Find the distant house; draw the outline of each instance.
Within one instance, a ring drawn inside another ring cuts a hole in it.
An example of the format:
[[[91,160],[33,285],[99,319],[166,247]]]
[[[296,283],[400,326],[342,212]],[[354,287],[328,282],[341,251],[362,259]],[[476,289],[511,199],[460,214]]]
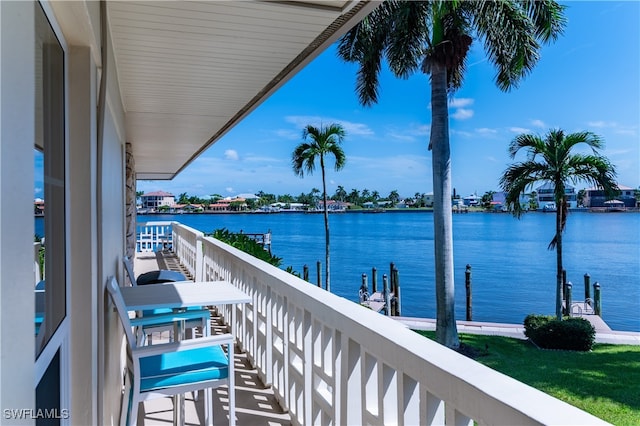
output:
[[[230,201],[224,200],[219,200],[215,203],[213,203],[209,205],[209,210],[212,211],[229,211],[229,209]]]
[[[175,213],[199,213],[204,211],[204,206],[201,204],[174,204],[170,210],[170,212]]]
[[[634,188],[618,184],[619,194],[613,198],[607,197],[604,191],[600,188],[593,187],[585,189],[585,196],[583,202],[584,206],[591,208],[608,207],[607,201],[617,200],[624,204],[624,207],[630,207],[632,208],[636,206],[635,192]]]
[[[466,206],[478,206],[482,201],[482,197],[481,197],[476,194],[472,194],[466,197],[463,197],[463,204]]]
[[[331,200],[327,200],[327,210],[331,212],[337,212],[344,211],[349,207],[349,203],[344,202],[340,201]],[[323,210],[323,202],[321,199],[316,205],[316,210]]]
[[[555,185],[549,182],[548,182],[543,185],[537,188],[536,188],[538,207],[540,209],[544,209],[548,204],[555,206],[555,196],[554,198]],[[577,194],[574,186],[566,185],[565,188],[565,195],[567,198],[569,204],[568,205],[569,208],[577,208]]]
[[[34,214],[37,216],[43,216],[44,214],[45,207],[45,203],[43,199],[37,198],[34,201]]]
[[[175,203],[175,197],[173,194],[162,191],[157,191],[144,194],[140,197],[141,201],[142,208],[151,211],[155,211],[162,206],[174,207]]]

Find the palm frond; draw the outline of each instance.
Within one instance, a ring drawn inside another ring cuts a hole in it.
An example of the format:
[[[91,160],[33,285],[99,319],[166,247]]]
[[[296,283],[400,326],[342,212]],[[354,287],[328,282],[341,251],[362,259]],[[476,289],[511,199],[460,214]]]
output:
[[[507,208],[513,211],[515,217],[520,217],[523,212],[519,197],[523,194],[537,182],[544,181],[551,178],[548,169],[544,163],[529,160],[511,165],[507,169],[503,174],[500,180],[500,185],[505,194],[505,203]]]
[[[385,2],[373,11],[339,40],[338,47],[338,56],[349,62],[354,62],[359,64],[356,81],[356,90],[360,103],[367,106],[376,103],[378,99],[379,83],[379,75],[381,68],[382,58],[386,47],[390,15],[396,6],[398,2]]]
[[[619,192],[616,180],[616,170],[614,165],[606,158],[600,155],[594,154],[588,155],[578,154],[574,154],[567,160],[567,166],[570,171],[570,180],[575,184],[578,182],[585,182],[591,186],[601,188],[608,197],[615,197]]]
[[[525,148],[529,149],[529,152],[534,152],[539,153],[545,150],[545,145],[544,141],[540,136],[533,134],[520,134],[513,139],[510,144],[508,148],[509,155],[513,159],[521,149]]]
[[[505,1],[497,2],[487,1],[485,2],[475,2],[477,9],[473,16],[474,27],[482,40],[489,60],[497,67],[496,84],[502,91],[508,91],[517,86],[520,80],[532,71],[539,58],[540,47],[535,37],[536,33],[534,25],[527,15],[526,11],[516,3],[511,1]]]
[[[582,143],[586,144],[591,147],[593,151],[599,150],[604,148],[604,142],[602,138],[594,133],[585,131],[586,132],[578,132],[566,135],[563,139],[563,150],[568,152],[576,145]]]
[[[397,77],[406,78],[418,69],[425,55],[425,48],[429,43],[430,30],[428,24],[430,6],[428,2],[400,2],[389,18],[391,29],[388,33],[388,42],[385,53],[391,70]]]
[[[540,40],[544,43],[557,40],[558,37],[563,34],[567,21],[563,13],[566,7],[552,0],[522,0],[518,2],[533,22],[536,33],[536,38]]]
[[[323,157],[327,154],[331,154],[336,158],[335,170],[340,170],[344,165],[346,161],[346,156],[340,145],[346,136],[346,132],[342,125],[333,123],[326,126],[317,127],[312,125],[307,125],[303,130],[303,139],[307,141],[300,144],[294,149],[292,156],[292,166],[295,174],[303,178],[305,172],[310,175],[315,171],[316,159],[320,159],[322,167]]]

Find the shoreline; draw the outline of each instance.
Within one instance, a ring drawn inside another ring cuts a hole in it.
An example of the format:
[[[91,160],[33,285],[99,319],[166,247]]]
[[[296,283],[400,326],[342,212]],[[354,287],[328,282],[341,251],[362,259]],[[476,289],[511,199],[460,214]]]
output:
[[[138,216],[176,215],[174,216],[187,215],[210,215],[231,214],[236,215],[240,214],[249,215],[293,214],[320,214],[323,212],[291,211],[285,211],[272,212],[250,211],[216,211],[194,212],[187,212],[173,213],[169,212],[137,213]],[[398,214],[421,213],[433,213],[433,208],[405,208],[403,209],[386,209],[383,211],[369,211],[366,209],[354,209],[337,212],[328,212],[331,214],[378,214],[387,213]],[[590,213],[599,214],[608,213],[612,214],[619,213],[623,214],[632,213],[640,213],[640,209],[636,208],[623,211],[593,211],[587,208],[580,208],[576,209],[569,209],[569,213]],[[490,211],[475,209],[470,210],[463,210],[459,211],[453,210],[453,214],[481,213],[490,214],[508,214],[511,212],[494,211]],[[540,210],[526,213],[533,213],[550,214],[555,212],[547,212]]]

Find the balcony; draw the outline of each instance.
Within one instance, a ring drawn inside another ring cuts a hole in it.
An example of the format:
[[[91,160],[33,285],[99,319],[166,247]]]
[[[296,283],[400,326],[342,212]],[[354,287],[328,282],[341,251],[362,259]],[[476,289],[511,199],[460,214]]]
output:
[[[195,280],[227,280],[252,296],[251,304],[218,310],[221,321],[229,324],[236,334],[239,353],[236,358],[238,373],[237,390],[238,424],[311,424],[362,425],[366,424],[429,425],[514,424],[525,425],[548,424],[607,424],[593,416],[420,336],[395,321],[321,289],[219,241],[205,236],[199,231],[175,222],[151,223],[138,225],[138,234],[146,237],[145,251],[171,246],[180,263]],[[163,411],[171,419],[171,400],[160,400],[160,405],[145,405],[145,422],[157,424]],[[221,413],[224,409],[225,394],[214,391],[214,412],[217,424],[227,424]],[[187,410],[187,422],[198,423],[196,402],[192,411]],[[137,269],[143,258],[156,257],[138,253]]]

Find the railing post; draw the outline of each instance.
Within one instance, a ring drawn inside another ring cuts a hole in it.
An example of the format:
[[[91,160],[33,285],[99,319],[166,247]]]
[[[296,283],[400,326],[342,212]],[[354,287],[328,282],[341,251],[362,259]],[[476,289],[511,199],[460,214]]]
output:
[[[601,302],[601,290],[599,282],[595,282],[593,286],[594,288],[594,313],[599,316],[601,316],[602,311]]]
[[[585,302],[586,302],[591,298],[590,293],[590,275],[587,273],[585,273],[584,276],[584,284],[585,298]]]
[[[572,284],[571,282],[567,282],[566,287],[566,295],[565,299],[566,307],[566,312],[568,316],[571,316],[572,295]]]
[[[196,282],[200,281],[204,281],[204,255],[203,244],[202,240],[204,235],[200,232],[196,237],[196,248],[195,271],[195,276],[194,278]]]
[[[309,269],[308,265],[305,264],[303,267],[303,279],[308,282],[309,280]]]
[[[472,279],[471,264],[466,264],[465,277],[466,301],[466,321],[472,321]]]

